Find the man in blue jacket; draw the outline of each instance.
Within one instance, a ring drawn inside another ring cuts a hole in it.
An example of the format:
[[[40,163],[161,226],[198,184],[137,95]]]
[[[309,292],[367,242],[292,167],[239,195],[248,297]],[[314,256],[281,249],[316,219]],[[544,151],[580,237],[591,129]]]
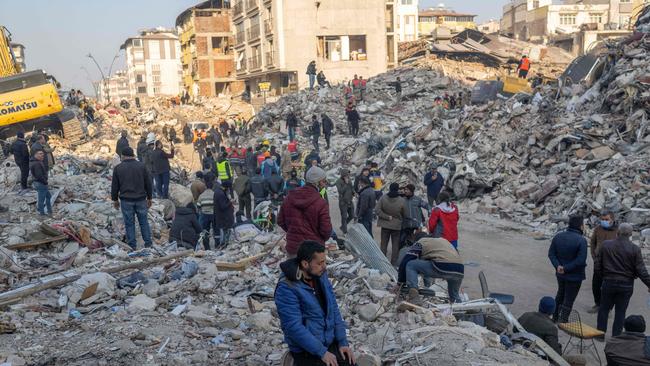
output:
[[[556,276],[558,284],[558,291],[555,299],[556,303],[556,309],[552,319],[556,322],[566,322],[582,283],[585,279],[585,273],[587,253],[587,241],[583,234],[583,218],[580,216],[571,216],[569,219],[569,225],[566,230],[555,235],[549,249],[548,256],[556,272]]]
[[[425,175],[424,179],[424,183],[427,188],[427,195],[429,206],[433,207],[436,201],[439,194],[444,186],[444,179],[442,175],[437,172],[437,165],[433,164],[430,171]]]
[[[282,273],[275,291],[275,302],[280,319],[285,341],[288,345],[296,366],[323,364],[327,366],[347,366],[355,364],[353,353],[348,344],[346,336],[346,326],[341,316],[332,286],[327,276],[325,247],[314,241],[303,241],[298,250],[296,258],[287,260],[280,265]]]

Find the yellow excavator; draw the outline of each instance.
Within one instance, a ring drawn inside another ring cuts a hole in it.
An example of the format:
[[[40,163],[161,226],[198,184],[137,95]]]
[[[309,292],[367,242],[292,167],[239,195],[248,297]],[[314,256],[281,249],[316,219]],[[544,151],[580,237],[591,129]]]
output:
[[[65,110],[58,93],[56,80],[41,70],[25,72],[17,62],[11,47],[11,34],[5,27],[0,25],[0,139],[5,140],[14,135],[18,131],[30,131],[49,128],[66,135],[77,135],[82,126],[73,111]]]

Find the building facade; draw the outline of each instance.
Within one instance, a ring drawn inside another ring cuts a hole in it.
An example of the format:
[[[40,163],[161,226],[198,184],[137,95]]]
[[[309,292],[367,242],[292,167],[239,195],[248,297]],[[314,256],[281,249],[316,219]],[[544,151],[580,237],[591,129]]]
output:
[[[488,21],[477,25],[477,30],[484,33],[488,34],[499,33],[500,29],[500,22],[496,20],[491,19]]]
[[[178,96],[183,88],[182,79],[182,68],[180,60],[180,42],[174,30],[158,28],[143,31],[137,36],[128,38],[121,47],[126,53],[127,76],[129,84],[129,92],[131,97]]]
[[[431,8],[419,11],[418,18],[418,23],[419,33],[421,37],[429,37],[440,28],[444,28],[448,30],[452,33],[459,33],[466,29],[476,29],[476,24],[474,19],[477,15],[459,13],[441,6],[436,8]]]
[[[98,90],[98,99],[105,103],[110,102],[115,104],[119,103],[123,99],[129,99],[131,96],[129,85],[129,81],[126,70],[115,71],[113,76],[103,80],[99,83]]]
[[[307,66],[311,60],[316,61],[318,71],[322,70],[329,81],[333,83],[351,79],[356,74],[369,78],[397,64],[396,5],[393,0],[367,0],[343,2],[334,0],[306,1],[286,0],[238,0],[232,4],[232,17],[235,29],[235,67],[238,79],[244,81],[246,89],[256,95],[269,84],[259,84],[269,82],[271,87],[266,95],[277,95],[308,86]]]
[[[527,39],[527,23],[528,13],[535,10],[552,4],[552,0],[513,0],[503,6],[503,13],[500,24],[500,33],[516,39]]]
[[[224,0],[214,0],[201,3],[184,11],[176,18],[176,25],[180,40],[181,58],[184,88],[193,96],[203,96],[210,97],[222,94],[236,94],[242,92],[242,83],[237,81],[234,66],[234,35],[231,24],[230,1]]]
[[[419,0],[397,0],[397,27],[398,31],[397,33],[399,42],[404,42],[417,40],[419,37],[418,20],[419,4]]]

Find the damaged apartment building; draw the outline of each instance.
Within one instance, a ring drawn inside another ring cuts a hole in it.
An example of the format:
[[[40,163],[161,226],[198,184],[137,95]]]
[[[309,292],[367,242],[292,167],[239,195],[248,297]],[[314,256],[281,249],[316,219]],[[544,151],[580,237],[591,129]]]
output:
[[[198,96],[210,97],[228,94],[240,94],[243,90],[243,83],[237,81],[234,66],[234,52],[233,48],[234,38],[232,29],[230,1],[224,0],[205,1],[183,11],[176,19],[176,25],[180,40],[182,72],[182,79],[184,87],[193,97]]]
[[[232,4],[232,17],[235,29],[235,64],[237,79],[245,82],[246,90],[255,96],[260,93],[260,82],[270,96],[279,95],[308,86],[308,77],[305,72],[310,61],[316,61],[317,69],[322,70],[330,83],[353,79],[355,74],[369,78],[397,65],[397,8],[399,1],[375,0],[342,2],[333,0],[309,1],[279,0],[238,0]]]

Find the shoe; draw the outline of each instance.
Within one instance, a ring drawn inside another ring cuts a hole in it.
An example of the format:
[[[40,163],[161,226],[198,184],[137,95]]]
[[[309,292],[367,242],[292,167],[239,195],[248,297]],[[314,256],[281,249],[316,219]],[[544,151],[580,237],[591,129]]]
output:
[[[420,297],[418,290],[419,289],[414,288],[410,288],[408,291],[407,297],[407,301],[417,305],[421,302]]]
[[[590,309],[586,311],[590,314],[594,314],[598,313],[599,309],[599,307],[597,304]]]

